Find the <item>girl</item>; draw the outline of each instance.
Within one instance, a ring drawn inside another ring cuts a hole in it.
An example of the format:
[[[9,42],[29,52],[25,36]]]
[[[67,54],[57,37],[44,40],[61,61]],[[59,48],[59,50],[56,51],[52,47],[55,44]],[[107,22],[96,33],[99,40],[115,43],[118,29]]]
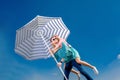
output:
[[[73,66],[77,68],[80,72],[82,74],[88,79],[86,80],[94,80],[83,70],[82,65],[83,65],[87,66],[94,70],[95,73],[98,74],[98,71],[95,66],[93,66],[90,64],[84,61],[80,60],[80,57],[78,52],[76,51],[78,50],[76,50],[68,44],[65,40],[61,38],[56,35],[54,36],[50,39],[50,40],[53,46],[53,49],[52,47],[51,51],[54,55],[58,61],[60,61],[58,64],[58,66],[61,66],[62,64],[62,62],[64,62],[66,66],[65,67],[65,74],[68,79],[69,79],[69,74]]]

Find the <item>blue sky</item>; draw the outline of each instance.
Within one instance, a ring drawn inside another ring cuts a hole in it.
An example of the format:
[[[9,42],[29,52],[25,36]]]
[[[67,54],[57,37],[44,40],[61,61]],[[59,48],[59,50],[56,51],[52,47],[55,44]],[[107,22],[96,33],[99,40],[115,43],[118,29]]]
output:
[[[57,67],[53,59],[52,58],[45,60],[41,60],[29,61],[16,54],[14,51],[15,41],[16,30],[31,20],[37,15],[45,16],[58,17],[62,17],[62,18],[64,22],[67,26],[70,29],[71,33],[68,39],[68,42],[80,52],[80,55],[82,59],[94,65],[99,69],[101,75],[95,76],[92,71],[87,69],[88,72],[97,80],[109,79],[106,77],[111,73],[108,71],[115,73],[114,70],[119,71],[120,69],[120,68],[116,66],[120,66],[119,63],[120,59],[116,57],[120,54],[120,4],[119,6],[120,2],[119,0],[65,0],[21,0],[17,1],[13,0],[1,0],[0,3],[0,79],[3,80],[48,80],[53,79],[61,80],[62,76]],[[75,76],[71,74],[71,78],[75,78]],[[112,77],[114,80],[118,80],[119,77],[116,79]],[[111,65],[115,65],[111,68],[109,68],[109,66],[113,66]],[[116,72],[117,75],[120,72]]]

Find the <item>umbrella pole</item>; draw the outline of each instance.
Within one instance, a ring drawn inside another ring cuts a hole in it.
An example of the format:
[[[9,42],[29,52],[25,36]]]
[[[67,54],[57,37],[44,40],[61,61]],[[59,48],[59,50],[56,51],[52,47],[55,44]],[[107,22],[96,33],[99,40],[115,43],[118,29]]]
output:
[[[68,80],[61,67],[59,67],[60,70],[65,79]],[[58,62],[54,55],[53,56],[52,52],[50,52],[51,56],[52,56],[56,63],[57,65],[58,63]],[[44,37],[41,35],[42,38],[45,44],[49,50],[50,50],[50,49],[46,42],[45,41]]]
[[[61,72],[65,78],[67,80],[68,80],[61,67],[59,67],[59,68]],[[56,63],[58,63],[58,62],[52,53],[50,52]]]

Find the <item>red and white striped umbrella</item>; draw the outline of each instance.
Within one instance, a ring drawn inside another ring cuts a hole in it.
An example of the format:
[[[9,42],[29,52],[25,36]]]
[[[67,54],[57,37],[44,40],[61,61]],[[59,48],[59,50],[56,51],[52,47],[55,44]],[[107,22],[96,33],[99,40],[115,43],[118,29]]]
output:
[[[50,38],[54,35],[57,35],[62,38],[64,39],[68,39],[67,38],[70,32],[62,20],[61,17],[48,17],[40,16],[36,16],[35,18],[25,25],[16,31],[16,37],[15,48],[15,52],[29,60],[39,59],[43,58],[47,58],[50,57],[51,53],[50,55],[49,49],[51,48]],[[57,61],[54,56],[53,54],[52,56],[55,60],[57,63]]]

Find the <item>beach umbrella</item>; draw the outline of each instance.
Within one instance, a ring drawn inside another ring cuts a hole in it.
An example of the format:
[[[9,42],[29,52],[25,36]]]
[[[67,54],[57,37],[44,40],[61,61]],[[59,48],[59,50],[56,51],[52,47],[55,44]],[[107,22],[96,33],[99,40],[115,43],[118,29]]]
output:
[[[60,17],[51,17],[39,16],[39,15],[37,16],[32,20],[22,27],[17,30],[16,31],[16,35],[15,48],[15,52],[20,55],[21,55],[27,59],[30,60],[38,59],[49,58],[51,56],[53,57],[56,63],[58,63],[58,62],[54,56],[49,50],[51,49],[49,48],[52,48],[50,41],[50,39],[53,35],[57,35],[62,38],[64,39],[68,39],[67,38],[70,32],[62,20],[62,18]],[[59,67],[59,68],[63,75],[66,79],[67,80],[66,76],[65,76],[63,71],[61,67]]]

